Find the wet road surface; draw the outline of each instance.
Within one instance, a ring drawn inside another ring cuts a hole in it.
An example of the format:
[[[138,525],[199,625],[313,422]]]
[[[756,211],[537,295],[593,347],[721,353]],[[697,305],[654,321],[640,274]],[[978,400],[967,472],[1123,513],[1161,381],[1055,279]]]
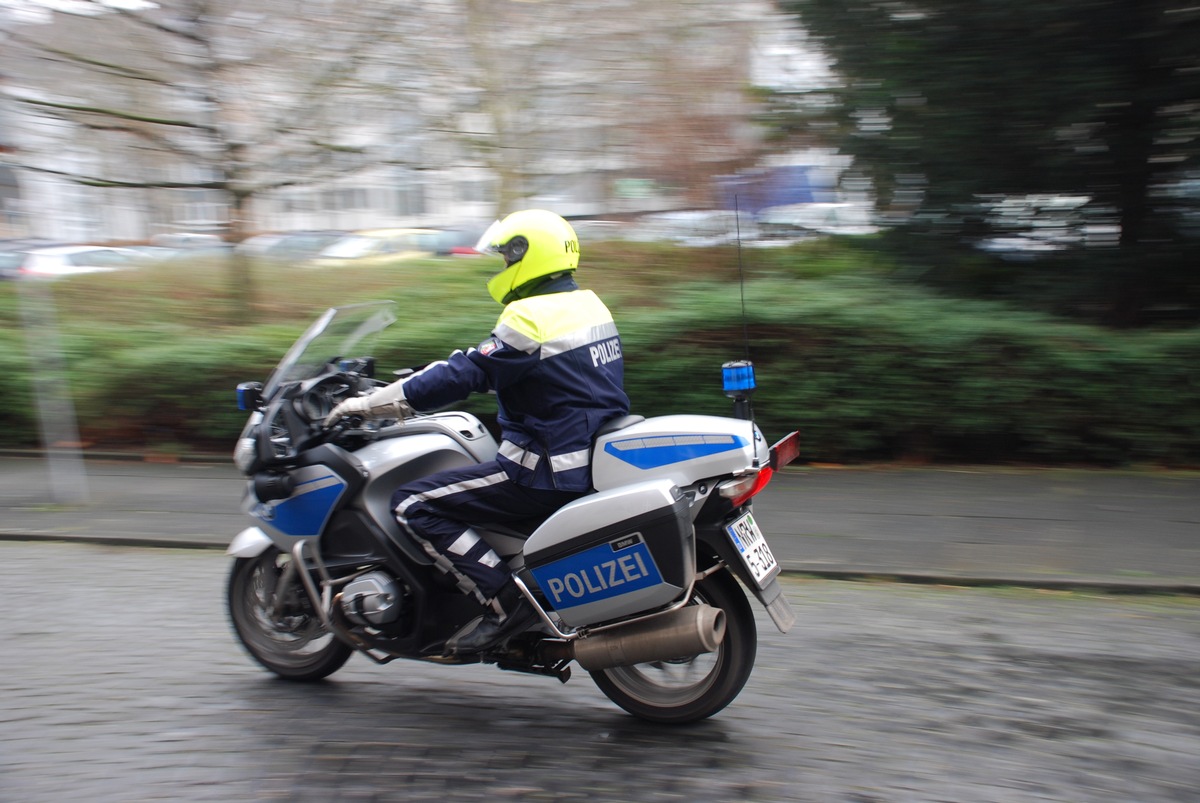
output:
[[[0,802],[93,801],[504,801],[1195,801],[1200,784],[1200,599],[784,579],[799,622],[790,635],[779,635],[759,610],[759,664],[740,698],[711,721],[680,729],[642,724],[608,702],[580,670],[568,685],[480,666],[453,668],[402,661],[379,667],[359,655],[324,684],[298,685],[275,680],[240,651],[227,624],[223,598],[227,560],[216,551],[108,547],[84,544],[0,542],[0,587],[6,592],[0,639]]]

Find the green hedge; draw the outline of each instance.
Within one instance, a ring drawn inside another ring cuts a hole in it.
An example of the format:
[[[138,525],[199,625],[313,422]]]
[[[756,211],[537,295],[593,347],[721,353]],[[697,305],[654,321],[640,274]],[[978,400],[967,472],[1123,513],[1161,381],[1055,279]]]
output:
[[[639,414],[698,413],[728,415],[732,403],[721,394],[721,364],[748,353],[756,364],[759,388],[754,400],[757,419],[770,439],[800,428],[805,460],[841,462],[916,458],[943,461],[1198,465],[1200,457],[1200,331],[1112,331],[1015,311],[998,304],[945,299],[889,280],[876,271],[854,271],[844,252],[831,255],[841,263],[791,269],[786,253],[771,254],[745,284],[744,299],[727,265],[694,273],[709,280],[683,281],[677,269],[652,282],[644,271],[624,285],[600,269],[593,272],[622,329],[629,394]],[[383,370],[426,362],[482,340],[499,309],[478,292],[476,277],[418,282],[419,271],[389,275],[368,287],[345,282],[274,314],[269,325],[231,326],[189,318],[189,304],[160,305],[167,313],[120,325],[83,311],[84,290],[57,289],[68,383],[84,439],[98,448],[160,448],[229,450],[245,418],[233,402],[237,382],[264,379],[287,346],[324,306],[375,297],[402,298],[402,319],[376,354]],[[0,447],[29,447],[38,442],[28,361],[13,294],[0,292],[0,367],[10,379],[0,415]],[[483,417],[494,408],[491,398],[480,397],[463,406]]]
[[[802,282],[783,278],[755,281],[746,288],[747,327],[760,388],[755,397],[756,417],[771,437],[799,427],[809,460],[832,461],[915,458],[950,461],[1008,461],[1195,464],[1200,457],[1200,332],[1114,332],[1016,312],[993,304],[942,299],[876,279],[840,277]],[[716,285],[684,288],[672,312],[638,317],[624,325],[630,392],[643,410],[720,412],[728,406],[715,394],[721,361],[741,357],[742,325],[736,293]]]

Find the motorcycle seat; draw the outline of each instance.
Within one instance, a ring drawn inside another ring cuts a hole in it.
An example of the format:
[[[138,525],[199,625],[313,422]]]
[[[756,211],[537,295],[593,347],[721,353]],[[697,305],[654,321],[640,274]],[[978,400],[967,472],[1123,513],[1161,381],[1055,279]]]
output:
[[[613,418],[600,427],[595,434],[595,438],[598,439],[603,436],[642,422],[645,420],[644,416],[633,414]]]

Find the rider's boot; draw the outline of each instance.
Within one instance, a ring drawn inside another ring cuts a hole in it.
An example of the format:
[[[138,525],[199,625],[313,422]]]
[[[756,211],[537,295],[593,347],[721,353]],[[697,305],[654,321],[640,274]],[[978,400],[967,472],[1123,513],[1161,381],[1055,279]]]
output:
[[[492,602],[492,610],[474,620],[453,636],[446,644],[446,651],[450,654],[461,655],[481,652],[500,643],[507,637],[518,632],[536,620],[537,612],[511,578],[497,593]]]

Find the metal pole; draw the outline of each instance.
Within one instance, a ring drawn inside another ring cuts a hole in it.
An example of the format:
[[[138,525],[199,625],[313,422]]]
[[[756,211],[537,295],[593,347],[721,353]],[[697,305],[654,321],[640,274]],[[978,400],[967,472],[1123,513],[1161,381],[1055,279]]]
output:
[[[63,359],[51,288],[47,282],[35,279],[20,279],[18,283],[18,303],[31,369],[34,402],[37,408],[43,451],[47,459],[53,501],[60,504],[83,505],[89,501],[87,477],[82,455],[76,416]]]

